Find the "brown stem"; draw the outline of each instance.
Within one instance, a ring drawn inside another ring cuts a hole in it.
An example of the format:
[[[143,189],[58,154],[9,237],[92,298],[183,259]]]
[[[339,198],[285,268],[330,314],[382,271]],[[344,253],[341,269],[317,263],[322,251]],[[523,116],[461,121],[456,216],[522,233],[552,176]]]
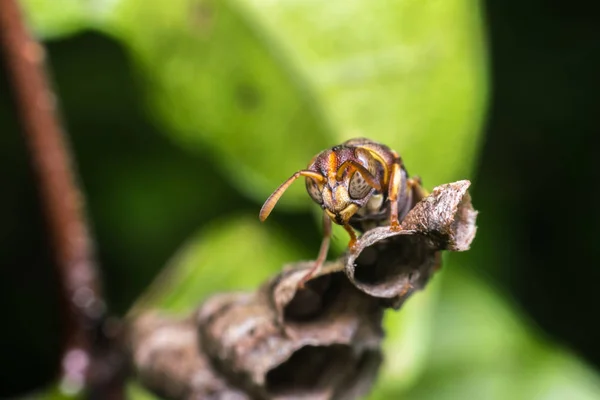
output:
[[[63,297],[65,327],[64,338],[64,351],[62,361],[62,384],[74,389],[84,387],[88,382],[92,367],[96,362],[96,334],[104,319],[105,309],[90,237],[85,217],[83,197],[77,186],[72,162],[58,114],[56,99],[49,85],[44,62],[45,56],[44,48],[29,34],[16,0],[0,0],[0,39],[6,65],[34,171],[36,175],[55,258],[55,263]]]

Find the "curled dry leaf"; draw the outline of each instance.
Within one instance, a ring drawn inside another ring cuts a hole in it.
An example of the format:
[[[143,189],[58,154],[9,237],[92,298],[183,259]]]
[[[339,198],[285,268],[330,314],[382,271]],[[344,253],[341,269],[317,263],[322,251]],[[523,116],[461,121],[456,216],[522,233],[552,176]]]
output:
[[[472,207],[470,195],[467,191],[471,183],[468,179],[455,182],[442,185],[435,188],[430,195],[426,197],[417,204],[405,218],[402,224],[403,229],[412,230],[431,239],[435,247],[440,250],[461,251],[467,251],[475,236],[477,211]]]
[[[475,235],[476,229],[475,223],[477,212],[473,209],[467,189],[471,185],[467,179],[437,187],[411,210],[402,222],[400,231],[395,231],[387,227],[379,227],[365,233],[358,241],[354,251],[346,253],[345,264],[345,271],[351,282],[360,290],[372,296],[385,299],[384,303],[397,309],[415,290],[422,289],[432,275],[441,265],[441,250],[463,251],[468,249]]]

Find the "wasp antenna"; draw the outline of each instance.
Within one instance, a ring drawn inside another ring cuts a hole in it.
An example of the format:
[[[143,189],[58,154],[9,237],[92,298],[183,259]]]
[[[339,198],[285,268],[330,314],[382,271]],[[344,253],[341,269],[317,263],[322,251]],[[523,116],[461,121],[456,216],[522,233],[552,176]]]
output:
[[[324,183],[327,180],[322,175],[316,172],[307,170],[302,170],[296,172],[276,189],[267,199],[263,205],[260,211],[259,216],[260,221],[264,222],[270,214],[276,204],[279,200],[282,195],[295,180],[301,176],[309,177],[316,180],[320,183]]]

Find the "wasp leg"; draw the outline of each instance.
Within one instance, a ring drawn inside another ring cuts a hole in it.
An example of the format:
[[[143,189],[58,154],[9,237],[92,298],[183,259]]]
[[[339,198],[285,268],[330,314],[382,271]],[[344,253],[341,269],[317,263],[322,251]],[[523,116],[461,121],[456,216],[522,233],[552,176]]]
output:
[[[380,192],[382,188],[380,183],[376,181],[375,177],[364,167],[353,160],[347,160],[340,166],[336,175],[336,179],[339,180],[342,178],[344,172],[347,170],[351,173],[358,172],[362,175],[363,179],[372,187],[376,190]]]
[[[390,228],[393,230],[401,230],[400,226],[398,214],[398,196],[401,189],[402,178],[401,165],[401,159],[395,154],[395,158],[391,168],[388,190],[388,199],[390,203]]]
[[[332,229],[332,224],[331,220],[328,215],[324,211],[323,216],[323,238],[319,252],[318,256],[313,266],[301,280],[298,284],[299,288],[303,288],[305,283],[317,272],[320,270],[326,260],[328,252],[330,241]]]
[[[357,238],[353,228],[348,224],[346,222],[344,225],[343,223],[343,228],[347,231],[351,238],[348,247],[349,245],[350,250],[354,252],[357,241]]]
[[[413,206],[424,198],[430,195],[428,191],[422,187],[422,182],[420,176],[415,176],[407,179],[407,189],[412,190],[413,200]]]

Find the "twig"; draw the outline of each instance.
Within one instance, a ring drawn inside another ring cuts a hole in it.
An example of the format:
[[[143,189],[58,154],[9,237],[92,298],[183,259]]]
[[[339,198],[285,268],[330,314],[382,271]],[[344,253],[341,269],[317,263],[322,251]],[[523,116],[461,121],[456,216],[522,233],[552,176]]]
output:
[[[37,181],[55,257],[55,263],[61,287],[64,321],[64,352],[62,360],[62,387],[73,391],[83,388],[89,381],[93,367],[96,363],[98,331],[104,320],[105,308],[93,252],[93,247],[85,217],[83,198],[77,186],[72,162],[65,139],[65,134],[58,117],[56,99],[49,85],[44,63],[45,55],[44,49],[28,32],[16,0],[0,0],[0,35],[4,56],[21,122]]]

